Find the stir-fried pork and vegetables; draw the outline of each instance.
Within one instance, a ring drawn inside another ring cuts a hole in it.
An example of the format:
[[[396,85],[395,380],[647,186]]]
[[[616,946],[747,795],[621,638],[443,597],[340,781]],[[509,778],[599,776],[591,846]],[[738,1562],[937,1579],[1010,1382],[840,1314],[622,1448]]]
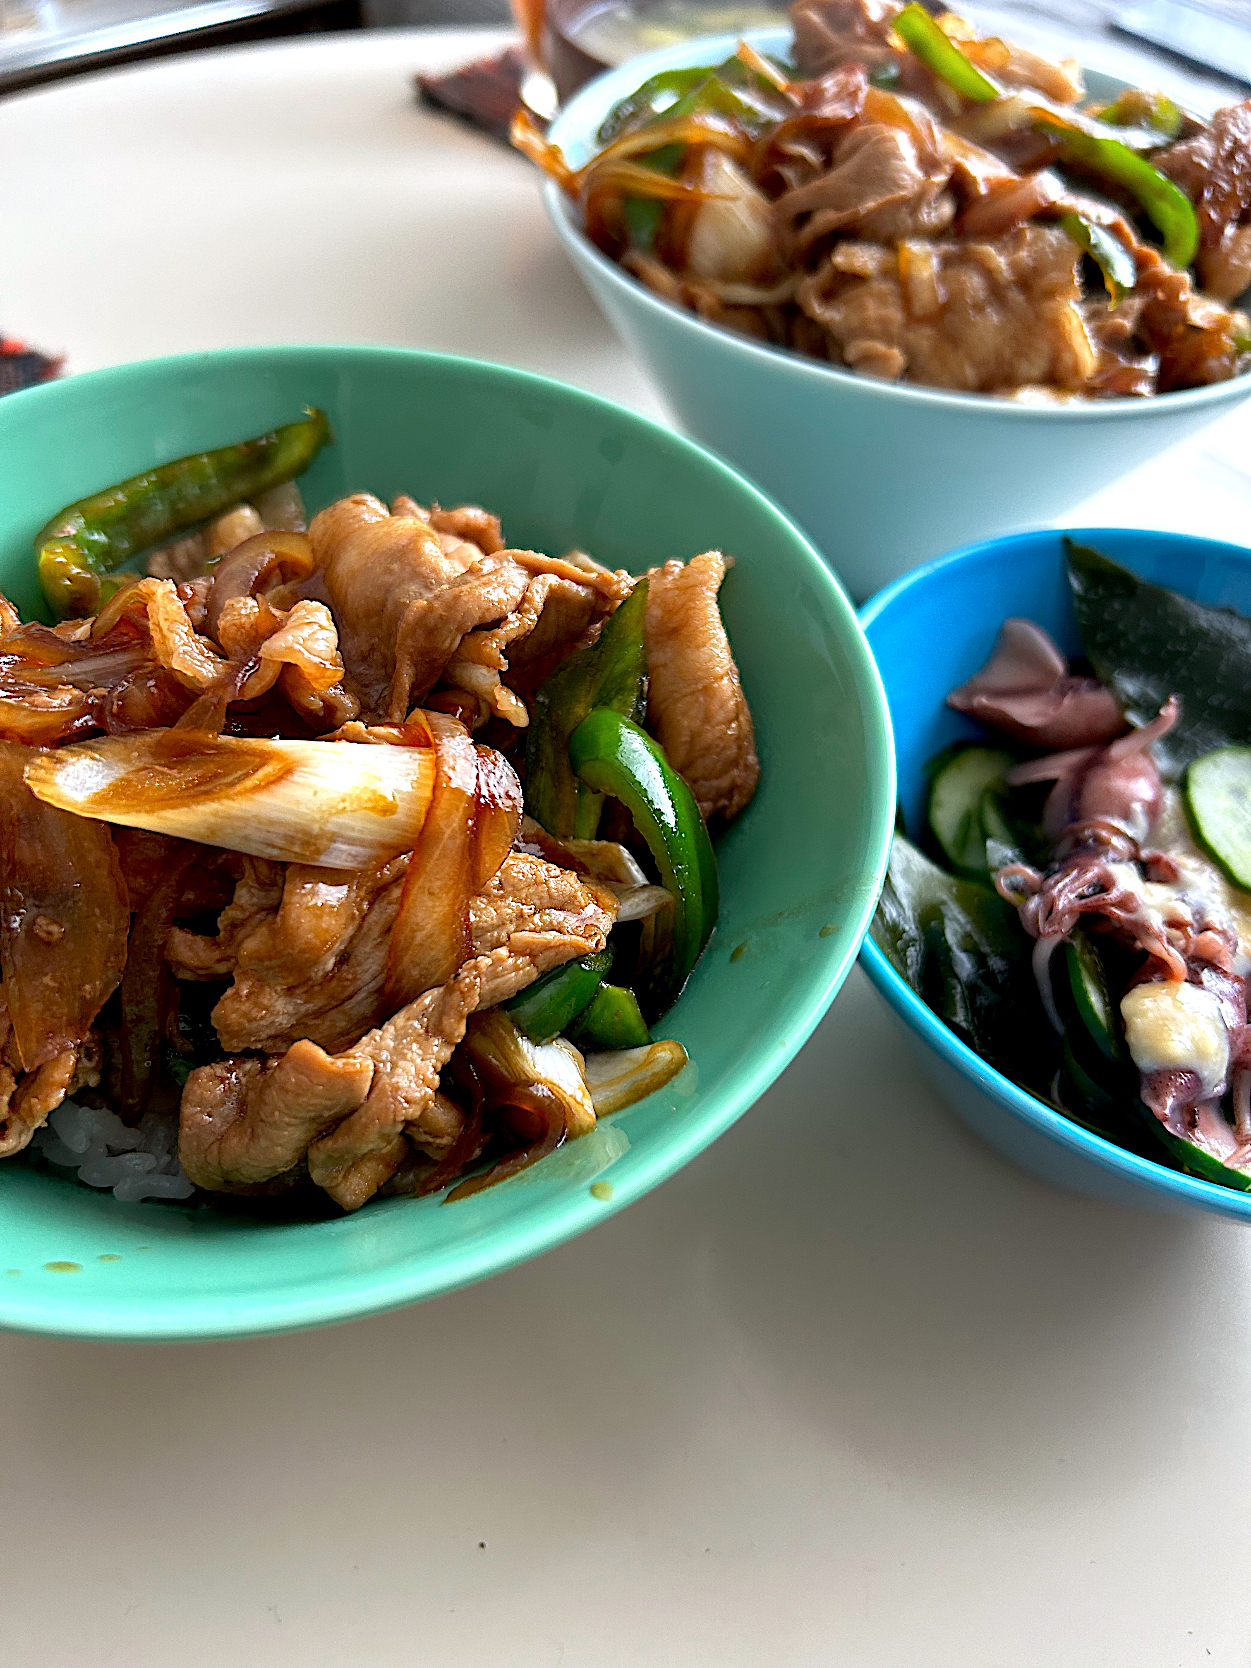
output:
[[[1070,665],[1046,632],[1026,619],[1006,620],[988,664],[948,696],[948,704],[985,728],[984,738],[956,743],[931,762],[923,850],[898,833],[872,935],[899,973],[955,1033],[1006,1075],[1087,1128],[1123,1146],[1228,1187],[1251,1192],[1251,1026],[1248,1022],[1248,981],[1251,977],[1251,619],[1154,587],[1087,548],[1069,546],[1069,575],[1085,659]]]
[[[715,929],[719,881],[708,829],[744,808],[758,780],[752,723],[717,605],[728,559],[713,551],[633,577],[587,557],[509,548],[494,514],[354,493],[306,520],[295,480],[330,435],[317,412],[264,437],[160,467],[62,510],[36,539],[39,576],[56,625],[26,622],[0,597],[0,874],[0,1159],[30,1152],[124,1198],[235,1195],[355,1208],[383,1194],[472,1189],[520,1169],[666,1082],[686,1063],[682,1047],[648,1030],[674,1002]],[[146,573],[116,571],[146,552]]]
[[[1088,102],[1076,62],[1054,63],[997,38],[980,38],[962,18],[891,0],[794,0],[793,66],[770,61],[745,44],[725,63],[658,73],[617,106],[600,129],[601,151],[576,169],[520,115],[512,137],[577,201],[590,239],[654,292],[718,324],[879,379],[1043,400],[1147,395],[1223,381],[1251,367],[1251,324],[1234,303],[1251,287],[1251,99],[1200,122],[1160,94],[1129,90],[1105,106]]]

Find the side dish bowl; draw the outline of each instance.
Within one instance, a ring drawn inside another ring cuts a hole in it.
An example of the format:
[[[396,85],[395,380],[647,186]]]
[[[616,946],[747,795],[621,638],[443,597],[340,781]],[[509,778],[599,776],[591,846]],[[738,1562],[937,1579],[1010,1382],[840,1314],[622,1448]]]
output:
[[[1251,395],[1251,376],[1154,397],[1043,405],[879,381],[735,334],[661,299],[601,252],[583,233],[574,205],[552,180],[542,186],[548,215],[564,248],[619,337],[652,377],[682,427],[754,479],[792,514],[827,557],[854,596],[862,600],[907,569],[961,542],[1057,517],[1091,493],[1195,432]],[[680,44],[633,60],[588,84],[559,114],[548,135],[576,167],[595,154],[599,126],[616,103],[659,71],[722,61],[734,52],[738,36],[724,35]],[[745,37],[761,51],[784,55],[790,43],[787,29],[748,31]],[[1124,83],[1089,73],[1089,95],[1112,98]]]
[[[0,1325],[78,1336],[165,1339],[249,1334],[324,1323],[400,1305],[482,1278],[559,1243],[637,1198],[697,1154],[749,1107],[801,1047],[843,981],[871,916],[888,851],[895,790],[889,722],[880,680],[850,605],[814,550],[775,507],[728,468],[671,432],[576,390],[512,370],[440,355],[367,347],[292,347],[202,354],[119,367],[48,385],[0,401],[0,587],[26,613],[39,608],[31,539],[58,506],[144,468],[290,420],[307,404],[326,408],[336,437],[301,482],[310,510],[355,489],[484,504],[501,515],[509,542],[560,553],[577,546],[633,571],[716,546],[738,559],[721,602],[755,718],[763,774],[756,799],[719,844],[723,909],[714,941],[659,1031],[684,1043],[692,1064],[668,1086],[512,1180],[447,1206],[436,1198],[379,1201],[352,1218],[282,1225],[208,1208],[126,1203],[16,1160],[0,1167]]]
[[[1098,528],[1062,532],[1037,531],[981,542],[917,569],[874,597],[859,615],[886,684],[894,731],[901,810],[908,830],[924,824],[925,764],[948,743],[978,733],[978,727],[943,705],[946,694],[985,663],[1004,618],[1021,615],[1042,625],[1068,655],[1080,652],[1064,559],[1063,537],[1087,544],[1146,579],[1208,604],[1251,612],[1251,549],[1175,533]],[[904,1024],[933,1085],[973,1130],[1008,1158],[1051,1181],[1099,1196],[1251,1221],[1251,1194],[1235,1192],[1151,1162],[1090,1133],[1010,1081],[956,1037],[909,987],[870,938],[866,939],[860,959],[873,984]]]

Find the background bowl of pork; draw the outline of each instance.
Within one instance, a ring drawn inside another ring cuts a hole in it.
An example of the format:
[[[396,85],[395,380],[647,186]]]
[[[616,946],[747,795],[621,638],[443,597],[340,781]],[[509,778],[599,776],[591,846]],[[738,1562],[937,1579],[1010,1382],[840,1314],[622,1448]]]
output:
[[[860,613],[883,676],[893,721],[901,812],[907,832],[915,838],[926,825],[929,761],[950,743],[983,733],[977,725],[944,705],[945,696],[985,664],[1004,619],[1018,615],[1039,623],[1068,655],[1081,653],[1062,540],[1068,536],[1150,582],[1209,605],[1251,613],[1251,549],[1181,534],[1101,528],[1071,532],[1035,531],[980,543],[919,568],[880,593]],[[1251,1221],[1251,1195],[1167,1167],[1149,1156],[1157,1144],[1148,1135],[1136,1153],[1085,1129],[995,1070],[942,1022],[901,976],[872,937],[867,937],[860,958],[873,984],[901,1021],[932,1084],[971,1129],[1010,1160],[1050,1181],[1098,1197]]]
[[[762,772],[757,796],[717,843],[722,899],[718,929],[687,987],[654,1032],[684,1044],[692,1064],[667,1086],[511,1179],[450,1204],[438,1197],[375,1199],[351,1217],[279,1222],[192,1204],[124,1203],[22,1158],[0,1164],[0,1324],[55,1333],[120,1338],[208,1337],[313,1325],[405,1303],[479,1279],[565,1240],[639,1197],[702,1150],[751,1105],[799,1049],[839,988],[869,920],[887,857],[895,796],[889,726],[881,684],[850,606],[818,556],[776,508],[722,464],[681,438],[606,402],[531,375],[450,357],[389,349],[312,347],[239,350],[123,366],[51,384],[0,400],[0,587],[28,618],[39,609],[31,539],[58,507],[155,464],[262,432],[314,405],[327,411],[335,436],[300,482],[310,512],[354,490],[483,505],[500,515],[511,544],[561,554],[577,547],[633,571],[717,546],[738,558],[721,595],[754,721]]]
[[[1041,404],[873,379],[707,322],[683,306],[664,300],[602,252],[584,233],[577,204],[550,178],[543,182],[544,203],[562,245],[621,340],[653,378],[673,414],[686,431],[754,479],[794,516],[836,569],[855,598],[864,599],[908,568],[965,542],[1056,517],[1099,488],[1204,426],[1251,395],[1251,375],[1158,396]],[[733,55],[739,37],[728,35],[688,42],[635,59],[588,84],[557,116],[548,136],[575,168],[601,148],[596,134],[611,109],[652,75],[688,66],[719,63]],[[791,40],[787,30],[760,30],[745,36],[758,50],[786,57]],[[1088,72],[1087,96],[1112,99],[1124,83]]]

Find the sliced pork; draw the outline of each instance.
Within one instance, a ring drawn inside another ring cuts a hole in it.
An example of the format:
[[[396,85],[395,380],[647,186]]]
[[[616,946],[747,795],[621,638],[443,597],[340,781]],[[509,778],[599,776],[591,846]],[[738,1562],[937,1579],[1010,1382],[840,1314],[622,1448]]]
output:
[[[716,599],[728,566],[722,553],[711,550],[684,564],[674,560],[650,571],[646,629],[649,669],[648,717],[669,759],[689,783],[705,818],[736,816],[751,798],[759,777],[753,723]]]

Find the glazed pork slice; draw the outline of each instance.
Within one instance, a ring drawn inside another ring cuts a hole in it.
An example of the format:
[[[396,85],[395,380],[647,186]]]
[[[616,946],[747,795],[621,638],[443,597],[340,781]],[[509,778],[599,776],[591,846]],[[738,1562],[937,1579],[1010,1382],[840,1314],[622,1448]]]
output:
[[[899,64],[901,53],[891,40],[891,24],[902,8],[900,0],[797,0],[790,8],[796,62],[802,75],[816,77],[849,62],[879,69]]]
[[[856,122],[836,144],[830,170],[785,193],[776,204],[776,212],[788,221],[810,212],[811,217],[797,234],[797,247],[801,252],[819,238],[834,232],[883,241],[936,234],[950,226],[956,215],[956,200],[948,189],[953,164],[943,155],[938,133],[925,113],[917,110],[916,137],[884,122]]]
[[[535,856],[514,851],[490,883],[469,903],[472,951],[481,964],[482,988],[478,1005],[485,1008],[507,999],[556,966],[604,946],[616,914],[616,900],[606,888]]]
[[[440,1071],[461,1038],[479,988],[476,975],[464,970],[447,986],[425,993],[346,1053],[331,1055],[305,1038],[274,1059],[232,1058],[195,1069],[188,1078],[181,1103],[179,1157],[190,1180],[209,1191],[249,1190],[290,1171],[308,1157],[311,1175],[337,1198],[362,1205],[389,1177],[405,1156],[403,1132],[410,1123],[420,1142],[423,1117],[433,1103]],[[382,1154],[395,1161],[386,1173],[377,1161]],[[318,1145],[340,1126],[346,1126],[337,1140]],[[319,1146],[316,1162],[310,1146]],[[361,1168],[349,1179],[354,1163]]]
[[[24,1072],[15,1046],[4,990],[0,985],[0,1160],[22,1151],[49,1116],[67,1096],[84,1087],[95,1087],[100,1083],[102,1053],[99,1033],[93,1030],[81,1041],[70,1045],[28,1072]]]
[[[870,69],[900,68],[914,82],[918,73],[891,35],[891,27],[902,8],[901,0],[795,0],[790,9],[796,63],[803,75],[818,76],[842,64],[859,63]],[[1058,63],[1000,39],[979,40],[972,29],[963,24],[957,37],[970,57],[1007,87],[1035,88],[1060,103],[1071,103],[1082,97],[1084,86],[1078,65],[1071,59]]]
[[[255,1187],[307,1160],[311,1177],[346,1209],[356,1209],[389,1180],[414,1147],[435,1159],[450,1150],[462,1122],[453,1102],[436,1095],[440,1072],[462,1038],[470,1012],[508,998],[554,966],[603,948],[617,909],[611,894],[529,853],[513,853],[470,907],[472,954],[450,982],[425,993],[337,1054],[309,1038],[312,1021],[296,1012],[300,995],[313,1007],[320,999],[317,980],[300,978],[303,968],[274,966],[270,984],[240,980],[217,1007],[233,999],[242,1022],[246,997],[256,1005],[255,1036],[271,1026],[281,1000],[284,1025],[301,1033],[278,1059],[232,1058],[193,1070],[183,1091],[179,1153],[185,1170],[196,1184],[216,1192]],[[331,985],[362,942],[369,942],[379,992],[393,914],[379,906],[402,885],[402,876],[389,879],[342,948],[343,959],[321,982]],[[277,943],[280,910],[266,913],[254,929]]]
[[[354,1053],[372,1064],[369,1092],[359,1106],[308,1149],[309,1177],[347,1211],[361,1207],[396,1171],[407,1156],[409,1143],[432,1158],[444,1155],[460,1132],[462,1117],[451,1101],[436,1098],[441,1072],[465,1034],[466,1022],[482,994],[479,964],[471,961],[446,985],[425,993],[362,1041]]]
[[[372,1079],[371,1062],[354,1056],[331,1057],[316,1045],[303,1039],[277,1059],[232,1058],[200,1067],[190,1073],[181,1098],[179,1156],[185,1172],[193,1182],[209,1191],[247,1190],[291,1170],[303,1158],[310,1142],[362,1103]]]
[[[276,1054],[304,1037],[333,1053],[352,1046],[380,1017],[388,945],[409,858],[407,854],[356,872],[250,861],[232,903],[220,919],[218,936],[211,938],[174,928],[166,951],[178,978],[233,978],[233,982],[215,1006],[212,1017],[223,1047],[231,1053],[254,1049]]]
[[[718,607],[718,592],[727,569],[726,558],[717,550],[698,555],[685,565],[675,560],[651,570],[646,624],[649,676],[648,719],[669,759],[690,786],[705,818],[736,816],[751,799],[759,777],[753,723]]]
[[[190,1180],[209,1191],[249,1190],[287,1173],[307,1159],[310,1177],[346,1209],[360,1208],[396,1172],[413,1147],[436,1158],[449,1149],[460,1131],[462,1116],[453,1103],[437,1095],[440,1072],[464,1034],[466,1023],[481,990],[476,966],[468,964],[450,983],[423,995],[362,1039],[355,1049],[335,1057],[305,1039],[276,1059],[232,1058],[193,1070],[184,1089],[180,1119],[179,1158]]]
[[[340,628],[345,661],[362,690],[369,710],[401,722],[412,704],[431,688],[462,638],[476,628],[503,619],[523,599],[526,575],[498,553],[486,556],[478,545],[457,538],[448,550],[430,524],[417,515],[394,516],[371,494],[357,494],[332,504],[313,519],[309,535],[320,574]]]
[[[223,1047],[231,1054],[255,1048],[274,1055],[305,1037],[332,1053],[349,1048],[384,1017],[382,1006],[387,953],[408,862],[407,855],[362,871],[335,871],[293,864],[285,868],[251,859],[214,939],[175,927],[166,951],[178,978],[234,978],[216,1005],[212,1017]],[[616,910],[611,894],[554,865],[523,853],[512,853],[486,888],[469,902],[472,954],[486,957],[484,1005],[503,1000],[551,968],[602,945]]]
[[[371,712],[398,723],[442,678],[486,699],[489,706],[518,726],[527,722],[524,706],[500,686],[500,676],[511,663],[538,657],[575,640],[629,591],[628,575],[600,576],[535,552],[494,548],[498,525],[485,529],[477,520],[486,512],[431,512],[445,526],[440,531],[411,500],[396,500],[413,514],[395,515],[369,494],[359,494],[331,505],[314,519],[309,533],[323,586],[338,622],[344,659]],[[475,534],[482,544],[466,538],[453,526]]]
[[[1030,224],[988,240],[906,241],[896,249],[881,247],[875,267],[867,260],[872,245],[856,245],[854,262],[836,245],[819,269],[801,282],[796,297],[805,313],[828,332],[833,360],[888,381],[901,378],[971,392],[996,393],[1033,384],[1077,393],[1096,369],[1097,353],[1082,314],[1078,249],[1061,229]]]
[[[1200,231],[1200,246],[1196,267],[1203,290],[1220,301],[1235,302],[1251,285],[1251,100],[1217,111],[1210,123],[1198,133],[1182,139],[1153,159],[1156,166],[1180,185],[1197,207]]]

